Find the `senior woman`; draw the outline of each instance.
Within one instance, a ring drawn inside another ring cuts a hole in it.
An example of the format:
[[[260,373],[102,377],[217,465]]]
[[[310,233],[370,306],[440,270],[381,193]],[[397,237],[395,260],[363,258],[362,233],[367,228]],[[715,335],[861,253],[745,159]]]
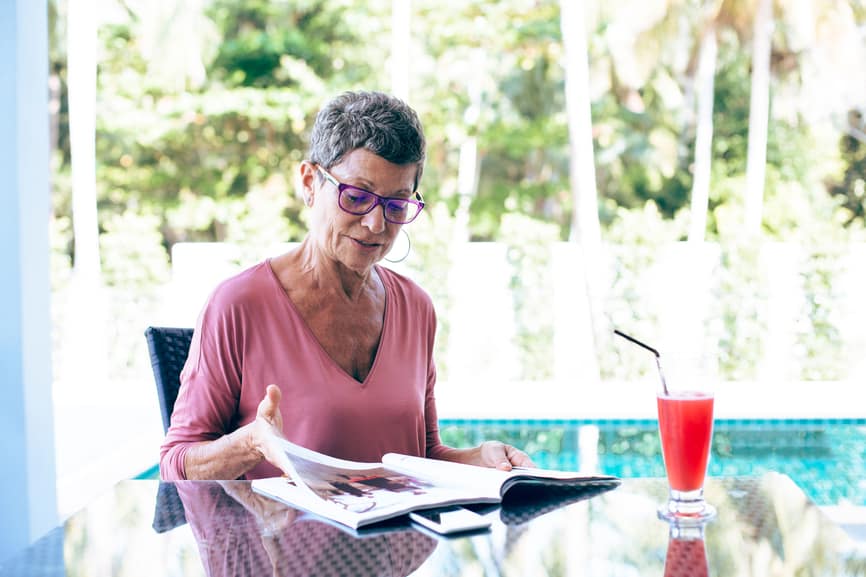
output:
[[[308,234],[295,249],[260,263],[221,283],[208,299],[198,319],[169,430],[161,449],[160,469],[163,480],[255,478],[280,475],[289,469],[278,441],[282,437],[313,450],[339,458],[376,462],[388,451],[500,468],[532,465],[525,452],[493,440],[469,449],[451,448],[440,443],[434,388],[437,379],[433,358],[436,317],[430,297],[411,280],[376,264],[388,253],[399,231],[417,217],[424,205],[418,190],[425,157],[425,139],[417,114],[399,99],[377,92],[347,92],[331,100],[319,113],[312,130],[309,159],[300,164],[300,182],[310,214]]]

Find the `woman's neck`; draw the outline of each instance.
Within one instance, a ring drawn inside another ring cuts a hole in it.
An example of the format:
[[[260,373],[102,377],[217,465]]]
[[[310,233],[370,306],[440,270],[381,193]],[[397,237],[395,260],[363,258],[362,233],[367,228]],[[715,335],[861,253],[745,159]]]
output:
[[[364,271],[359,271],[348,268],[339,262],[322,254],[308,237],[293,251],[284,255],[290,258],[288,262],[298,276],[293,282],[300,280],[312,288],[319,290],[323,289],[341,293],[348,301],[355,301],[364,295],[366,291],[376,291],[381,283],[374,265]]]

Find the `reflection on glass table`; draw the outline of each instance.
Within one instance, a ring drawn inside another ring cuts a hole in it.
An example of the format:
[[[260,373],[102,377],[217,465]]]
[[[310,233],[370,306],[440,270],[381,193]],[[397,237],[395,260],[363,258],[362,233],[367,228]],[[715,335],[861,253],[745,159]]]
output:
[[[706,552],[704,531],[706,524],[711,521],[702,519],[694,521],[673,519],[669,522],[669,536],[664,566],[664,577],[707,577],[709,573],[708,560]]]
[[[404,523],[381,527],[364,535],[358,535],[253,492],[248,481],[229,481],[214,483],[178,483],[176,487],[207,573],[210,577],[231,577],[267,575],[317,576],[368,575],[407,576],[420,566],[436,548],[436,540],[413,530]]]
[[[175,575],[204,576],[242,575],[469,576],[577,575],[586,576],[633,575],[647,576],[702,575],[725,577],[818,575],[827,576],[866,576],[866,551],[829,520],[788,477],[772,473],[756,478],[708,478],[705,490],[719,512],[717,518],[697,528],[673,527],[655,517],[658,502],[667,495],[666,479],[625,479],[619,488],[589,497],[562,496],[521,508],[517,502],[480,510],[493,521],[490,533],[463,538],[435,538],[416,531],[403,519],[358,534],[252,493],[247,482],[189,482],[166,484],[148,480],[124,481],[17,556],[0,564],[0,575]]]

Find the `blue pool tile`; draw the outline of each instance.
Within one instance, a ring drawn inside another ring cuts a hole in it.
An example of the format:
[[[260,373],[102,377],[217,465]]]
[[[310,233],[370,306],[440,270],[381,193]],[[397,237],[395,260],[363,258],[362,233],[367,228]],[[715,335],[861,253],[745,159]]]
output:
[[[841,500],[857,505],[866,505],[866,419],[802,419],[780,420],[754,419],[719,419],[715,424],[713,447],[708,474],[715,476],[759,475],[772,471],[788,474],[819,506],[836,504]],[[524,448],[540,467],[573,470],[580,466],[579,439],[581,426],[592,425],[598,427],[599,438],[595,454],[600,472],[625,478],[664,476],[664,468],[658,438],[657,420],[649,419],[564,420],[560,419],[526,420],[506,419],[500,420],[442,419],[440,425],[443,441],[453,446],[471,446],[488,439],[498,439]]]

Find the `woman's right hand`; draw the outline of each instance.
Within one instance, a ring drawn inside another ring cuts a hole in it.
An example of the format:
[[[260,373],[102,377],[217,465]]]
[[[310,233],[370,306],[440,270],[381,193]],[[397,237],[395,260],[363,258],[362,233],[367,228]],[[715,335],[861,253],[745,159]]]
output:
[[[184,478],[192,480],[222,480],[238,478],[260,463],[264,459],[290,477],[293,468],[283,449],[285,441],[282,431],[282,418],[279,408],[281,392],[278,386],[271,384],[266,389],[265,395],[258,407],[256,416],[254,420],[230,433],[211,441],[203,441],[190,446],[184,457]]]
[[[253,450],[257,451],[264,459],[280,469],[287,475],[291,475],[292,467],[283,449],[281,441],[284,437],[282,431],[283,423],[279,405],[281,398],[281,391],[277,385],[271,384],[266,388],[265,395],[258,407],[256,418],[250,425],[250,441]]]

